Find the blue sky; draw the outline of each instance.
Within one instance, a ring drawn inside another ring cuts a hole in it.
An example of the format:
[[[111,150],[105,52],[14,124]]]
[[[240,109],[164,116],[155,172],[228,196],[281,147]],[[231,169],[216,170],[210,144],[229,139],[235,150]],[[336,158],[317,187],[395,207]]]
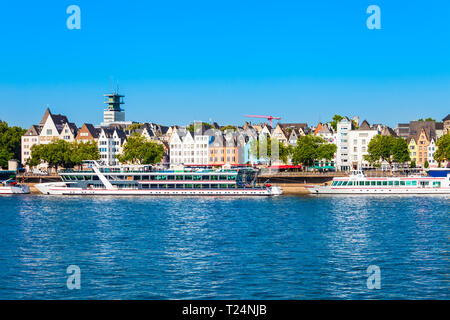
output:
[[[0,119],[25,127],[38,123],[47,105],[56,113],[63,113],[80,126],[84,122],[99,124],[102,120],[103,94],[111,90],[111,77],[118,81],[126,102],[125,107],[127,120],[155,122],[165,124],[186,124],[194,120],[216,121],[222,124],[243,124],[245,114],[265,114],[283,117],[281,122],[325,122],[337,113],[390,125],[429,116],[440,120],[450,112],[450,1],[379,1],[298,1],[231,0],[201,1],[83,1],[7,1],[0,9]],[[81,7],[81,30],[68,30],[66,26],[66,9],[71,3]],[[381,8],[381,30],[368,30],[366,9],[372,3]]]

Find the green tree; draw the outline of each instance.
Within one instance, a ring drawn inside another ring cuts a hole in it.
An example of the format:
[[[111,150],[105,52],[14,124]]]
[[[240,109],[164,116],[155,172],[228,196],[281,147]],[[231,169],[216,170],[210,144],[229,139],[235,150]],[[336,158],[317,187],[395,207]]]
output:
[[[404,139],[400,137],[396,138],[390,135],[387,136],[377,135],[370,140],[368,147],[368,154],[364,156],[365,160],[375,166],[379,166],[381,161],[387,161],[391,170],[393,162],[400,163],[404,163],[410,161],[410,157],[407,143]]]
[[[163,145],[157,143],[152,141],[147,141],[143,135],[135,134],[128,138],[123,148],[123,152],[118,158],[119,161],[123,163],[140,164],[155,164],[160,162],[162,158],[164,153],[164,149]]]
[[[406,141],[406,140],[400,137],[396,138],[393,139],[395,139],[392,146],[392,153],[393,161],[398,163],[402,163],[403,164],[411,160],[407,142]]]
[[[338,115],[334,115],[331,122],[330,123],[334,130],[335,131],[337,131],[337,124],[345,117]]]
[[[72,152],[73,151],[70,143],[64,140],[58,139],[60,140],[55,140],[48,144],[34,145],[31,149],[31,157],[27,161],[28,166],[35,166],[41,164],[42,162],[47,163],[50,170],[53,168],[58,169],[58,167],[70,168],[74,166],[74,162],[72,160],[73,155]]]
[[[421,122],[426,121],[424,122],[431,121],[436,121],[436,120],[430,117],[426,118],[425,120],[422,118],[421,118],[417,120]]]
[[[412,168],[416,168],[416,163],[413,159],[410,164],[411,169]]]
[[[16,126],[10,128],[6,122],[0,121],[0,167],[8,167],[8,160],[14,159],[21,160],[21,137],[28,131]]]
[[[237,127],[232,125],[228,125],[221,128],[222,131],[231,130],[235,130],[233,131],[237,130]]]
[[[63,140],[55,140],[48,144],[34,145],[31,149],[31,156],[27,161],[27,165],[31,166],[31,167],[40,165],[42,163],[47,163],[49,169],[61,167],[68,168],[72,168],[76,165],[80,165],[85,160],[98,160],[100,157],[96,142],[74,142],[70,143]]]
[[[424,164],[424,168],[428,168],[429,167],[429,163],[427,159]]]
[[[302,164],[305,166],[313,166],[316,160],[320,160],[322,159],[329,160],[333,159],[335,153],[337,149],[337,145],[328,143],[322,138],[318,136],[311,135],[302,136],[298,138],[296,147],[293,149],[293,153],[292,160],[294,164]]]
[[[437,140],[436,145],[437,149],[434,154],[434,159],[438,162],[440,167],[440,163],[446,160],[449,161],[450,159],[450,133],[447,133]]]
[[[142,128],[143,126],[143,124],[141,123],[133,123],[127,127],[126,130],[131,131],[137,130]]]
[[[100,159],[100,154],[97,145],[94,141],[89,141],[85,143],[83,142],[78,142],[76,141],[71,144],[71,162],[75,165],[81,165],[83,161],[88,160],[96,160]]]

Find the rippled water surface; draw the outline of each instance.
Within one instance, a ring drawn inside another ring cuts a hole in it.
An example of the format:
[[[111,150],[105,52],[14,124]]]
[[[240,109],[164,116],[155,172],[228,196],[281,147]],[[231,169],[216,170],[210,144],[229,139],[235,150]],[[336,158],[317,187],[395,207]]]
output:
[[[0,198],[0,299],[265,299],[365,299],[370,298],[393,299],[428,298],[449,299],[449,236],[449,197],[369,197],[365,196],[333,197],[214,198],[144,198],[9,196]],[[68,290],[66,268],[74,264],[81,268],[81,290]],[[368,290],[366,270],[370,264],[381,268],[381,290]]]

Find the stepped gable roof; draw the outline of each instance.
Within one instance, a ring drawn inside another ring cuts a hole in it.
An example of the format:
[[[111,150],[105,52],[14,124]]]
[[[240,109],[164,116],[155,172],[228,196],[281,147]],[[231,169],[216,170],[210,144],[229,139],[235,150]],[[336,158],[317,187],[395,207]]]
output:
[[[43,127],[45,123],[46,122],[49,115],[51,115],[51,112],[49,108],[47,106],[47,108],[40,122],[39,126]]]
[[[36,136],[40,135],[41,131],[41,127],[37,125],[32,125],[25,134],[27,136]]]
[[[418,135],[409,135],[406,140],[407,140],[408,145],[412,139],[413,140],[414,140],[417,145],[418,139]]]
[[[115,130],[114,128],[105,127],[101,129],[104,133],[107,138],[112,138]]]
[[[59,134],[61,133],[63,128],[66,123],[70,123],[69,122],[66,116],[58,114],[54,115],[55,114],[49,114],[49,118],[50,116],[52,120],[55,125],[56,129],[57,129]]]
[[[116,128],[115,131],[120,139],[121,139],[122,144],[127,138],[125,131],[119,128]]]
[[[69,128],[74,136],[76,136],[78,131],[78,128],[75,123],[68,123]]]
[[[101,131],[101,129],[95,128],[92,124],[86,123],[84,125],[90,134],[94,139],[98,139],[99,135]]]
[[[323,126],[321,122],[319,122],[314,131],[314,134],[317,135],[322,130]]]
[[[367,120],[364,120],[359,127],[358,130],[371,130],[371,127]]]

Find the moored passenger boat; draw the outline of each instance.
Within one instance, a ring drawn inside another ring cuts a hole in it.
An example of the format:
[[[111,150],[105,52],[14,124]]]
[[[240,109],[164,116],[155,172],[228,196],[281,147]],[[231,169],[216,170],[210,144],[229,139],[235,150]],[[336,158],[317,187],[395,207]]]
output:
[[[443,176],[436,177],[419,175],[396,177],[368,177],[361,171],[352,172],[349,177],[335,177],[332,182],[325,185],[309,185],[305,187],[313,194],[450,194],[450,173]]]
[[[160,195],[180,195],[189,196],[193,195],[216,196],[269,196],[282,194],[281,188],[267,184],[260,186],[256,184],[257,171],[251,168],[210,170],[206,169],[155,170],[149,165],[135,166],[119,166],[111,167],[99,165],[96,161],[89,161],[87,170],[76,171],[72,170],[64,170],[59,172],[63,182],[37,184],[36,188],[43,194],[58,195]]]
[[[0,171],[0,194],[28,194],[30,193],[30,189],[28,186],[19,184],[15,181],[16,176],[14,171]]]

